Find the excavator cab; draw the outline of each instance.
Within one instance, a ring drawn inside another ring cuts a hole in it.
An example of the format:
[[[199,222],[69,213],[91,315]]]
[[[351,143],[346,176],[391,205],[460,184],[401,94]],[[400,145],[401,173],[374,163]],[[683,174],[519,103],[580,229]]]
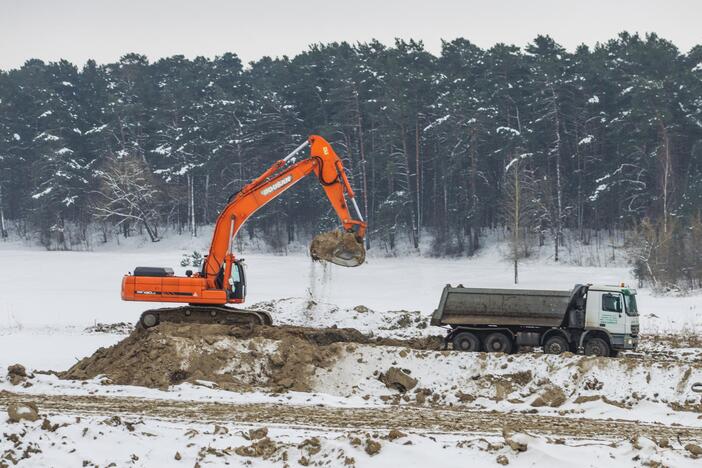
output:
[[[230,284],[227,292],[229,300],[234,299],[243,302],[246,294],[246,287],[245,266],[242,259],[235,260],[235,262],[231,269],[231,273],[228,282]]]

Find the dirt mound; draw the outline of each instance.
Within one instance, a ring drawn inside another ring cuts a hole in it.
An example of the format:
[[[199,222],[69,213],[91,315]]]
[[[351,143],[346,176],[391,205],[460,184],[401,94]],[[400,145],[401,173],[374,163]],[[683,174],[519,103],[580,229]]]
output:
[[[107,383],[163,388],[185,382],[206,385],[213,383],[220,388],[243,391],[259,388],[275,391],[310,391],[309,379],[318,368],[326,368],[335,362],[343,343],[374,344],[389,344],[366,336],[354,329],[330,328],[313,328],[289,326],[237,326],[164,323],[146,330],[139,328],[113,347],[99,349],[91,356],[83,359],[66,371],[58,374],[63,379],[85,380],[103,376]],[[425,349],[436,344],[429,339],[416,340],[393,340],[393,345]]]
[[[80,361],[66,371],[59,374],[60,378],[81,380],[104,376],[110,383],[162,388],[184,382],[199,383],[212,382],[221,388],[236,390],[263,388],[276,391],[291,389],[302,391],[308,390],[307,378],[319,367],[326,367],[333,361],[338,349],[329,345],[351,340],[359,333],[354,330],[332,330],[327,334],[317,330],[294,329],[285,331],[270,327],[242,327],[219,325],[189,325],[165,323],[147,330],[137,329],[126,338],[112,347],[99,349],[91,356]]]
[[[351,267],[361,265],[365,260],[365,248],[362,242],[357,241],[355,234],[333,230],[335,231],[325,232],[315,236],[310,246],[310,254],[312,259],[326,261],[343,266]]]

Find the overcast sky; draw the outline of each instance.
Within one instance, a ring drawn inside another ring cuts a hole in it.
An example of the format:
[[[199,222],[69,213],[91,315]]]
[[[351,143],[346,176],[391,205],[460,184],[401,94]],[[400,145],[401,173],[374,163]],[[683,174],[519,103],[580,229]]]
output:
[[[379,40],[390,45],[396,37],[422,39],[430,52],[439,53],[442,39],[466,38],[484,48],[501,41],[524,46],[538,34],[548,34],[570,50],[581,43],[592,44],[612,38],[622,30],[644,33],[653,31],[673,42],[684,52],[702,41],[702,0],[350,0],[20,0],[0,0],[0,70],[21,66],[29,57],[51,61],[64,58],[81,65],[91,57],[102,63],[114,61],[129,51],[143,53],[151,59],[177,54],[193,57],[198,55],[213,56],[229,51],[237,53],[245,62],[265,56],[294,55],[315,42]]]

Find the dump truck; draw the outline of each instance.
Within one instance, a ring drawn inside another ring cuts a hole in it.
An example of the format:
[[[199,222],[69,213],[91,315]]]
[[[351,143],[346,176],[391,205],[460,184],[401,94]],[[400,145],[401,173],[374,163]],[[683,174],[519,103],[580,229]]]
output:
[[[617,286],[578,284],[570,291],[550,290],[490,289],[445,286],[438,307],[432,315],[431,325],[447,327],[446,345],[452,344],[454,350],[513,353],[524,347],[542,347],[545,353],[560,354],[567,351],[600,356],[615,356],[622,350],[635,350],[638,344],[639,322],[635,290],[622,285]]]

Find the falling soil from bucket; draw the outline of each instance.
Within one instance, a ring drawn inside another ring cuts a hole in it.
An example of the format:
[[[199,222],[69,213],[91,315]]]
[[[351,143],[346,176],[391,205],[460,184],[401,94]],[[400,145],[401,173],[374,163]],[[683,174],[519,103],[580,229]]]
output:
[[[354,233],[344,232],[335,230],[318,234],[313,240],[310,246],[310,254],[313,260],[320,261],[325,261],[347,267],[353,267],[361,265],[365,260],[365,248],[362,241],[359,241]]]

